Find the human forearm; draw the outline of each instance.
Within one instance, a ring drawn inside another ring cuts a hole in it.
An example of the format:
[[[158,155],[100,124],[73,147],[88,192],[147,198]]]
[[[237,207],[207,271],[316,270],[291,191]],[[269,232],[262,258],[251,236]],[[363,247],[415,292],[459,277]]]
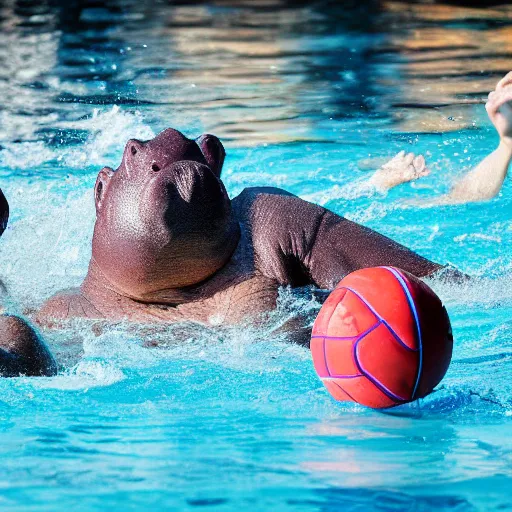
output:
[[[441,197],[437,202],[447,204],[456,204],[470,202],[477,202],[491,199],[497,195],[500,191],[507,174],[512,158],[512,147],[503,141],[501,141],[497,149],[490,154],[485,158],[473,169],[464,176],[461,180],[457,182],[449,193]]]
[[[509,167],[512,157],[512,71],[498,83],[495,91],[490,92],[486,105],[486,109],[490,119],[500,136],[500,143],[497,149],[489,155],[476,167],[462,178],[447,195],[441,197],[436,203],[453,204],[483,201],[491,199],[497,195],[501,189]]]

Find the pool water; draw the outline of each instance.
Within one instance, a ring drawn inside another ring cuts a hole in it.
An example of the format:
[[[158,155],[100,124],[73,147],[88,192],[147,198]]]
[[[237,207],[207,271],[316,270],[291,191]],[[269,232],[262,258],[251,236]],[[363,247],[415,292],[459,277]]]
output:
[[[150,348],[142,332],[116,324],[97,337],[89,325],[76,322],[63,330],[44,333],[64,368],[57,377],[0,379],[0,509],[5,510],[210,510],[215,511],[512,510],[512,188],[508,180],[500,196],[488,204],[417,209],[407,199],[438,194],[498,144],[481,103],[500,77],[512,67],[512,6],[485,8],[388,2],[321,2],[314,4],[273,0],[250,2],[175,3],[123,0],[101,2],[9,0],[0,5],[0,185],[11,203],[11,224],[0,242],[1,274],[10,291],[6,309],[30,316],[51,293],[80,283],[87,270],[94,217],[92,189],[99,168],[118,165],[127,138],[147,139],[169,125],[193,137],[208,131],[221,137],[228,152],[223,178],[231,197],[249,185],[279,186],[377,230],[439,262],[453,265],[477,278],[463,287],[430,282],[448,307],[455,335],[453,363],[438,390],[426,399],[382,413],[332,401],[315,374],[308,349],[278,340],[273,331],[284,316],[319,307],[305,297],[283,289],[274,319],[257,331],[233,329],[222,332],[190,325],[186,341],[173,342],[178,325],[159,338],[160,348]],[[433,173],[427,178],[380,196],[363,187],[372,159],[392,156],[402,149],[425,154]]]

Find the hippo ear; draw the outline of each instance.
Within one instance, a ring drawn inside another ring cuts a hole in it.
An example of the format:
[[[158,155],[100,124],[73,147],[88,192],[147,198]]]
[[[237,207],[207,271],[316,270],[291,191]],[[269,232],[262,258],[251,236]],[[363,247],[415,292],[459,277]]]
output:
[[[103,204],[103,200],[106,194],[108,187],[110,184],[110,180],[114,173],[113,169],[109,167],[105,167],[99,173],[95,184],[94,193],[96,209],[97,213],[100,212]]]
[[[221,142],[216,136],[209,134],[205,134],[196,139],[196,142],[200,148],[207,163],[210,168],[217,177],[220,177],[225,156],[225,150]]]
[[[9,206],[7,201],[0,188],[0,236],[1,236],[7,225],[9,214]]]

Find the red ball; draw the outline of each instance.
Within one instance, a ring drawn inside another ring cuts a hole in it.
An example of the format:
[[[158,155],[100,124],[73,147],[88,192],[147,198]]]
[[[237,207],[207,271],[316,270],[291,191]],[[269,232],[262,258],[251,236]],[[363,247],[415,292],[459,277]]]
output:
[[[330,393],[338,401],[352,401],[373,408],[386,408],[409,402],[428,395],[445,375],[451,360],[453,340],[449,317],[438,296],[424,283],[405,271],[391,267],[376,267],[355,271],[343,279],[329,296],[319,312],[312,331],[311,350],[316,371]]]

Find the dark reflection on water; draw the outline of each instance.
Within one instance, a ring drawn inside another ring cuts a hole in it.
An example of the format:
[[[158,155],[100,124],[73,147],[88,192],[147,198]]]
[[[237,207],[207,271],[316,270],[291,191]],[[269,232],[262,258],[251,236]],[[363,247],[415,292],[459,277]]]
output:
[[[393,511],[414,510],[418,511],[441,510],[449,511],[454,510],[459,512],[466,511],[475,511],[474,507],[466,500],[457,496],[412,496],[402,492],[396,491],[365,489],[326,488],[328,489],[319,489],[314,493],[319,497],[308,501],[290,499],[288,503],[292,505],[303,505],[316,506],[320,512],[336,512],[342,510],[348,512],[366,510],[371,510],[378,502],[378,510],[385,511]]]
[[[512,43],[512,6],[506,5],[483,8],[416,3],[364,1],[306,3],[275,0],[197,3],[115,0],[107,1],[47,1],[7,0],[0,4],[0,93],[3,99],[0,109],[0,141],[44,140],[56,143],[79,143],[88,133],[62,129],[65,123],[91,114],[93,107],[117,104],[142,111],[149,122],[160,128],[170,124],[215,132],[233,145],[310,140],[341,141],[345,133],[379,125],[401,132],[433,132],[457,130],[472,125],[478,105],[500,76],[511,67]]]

